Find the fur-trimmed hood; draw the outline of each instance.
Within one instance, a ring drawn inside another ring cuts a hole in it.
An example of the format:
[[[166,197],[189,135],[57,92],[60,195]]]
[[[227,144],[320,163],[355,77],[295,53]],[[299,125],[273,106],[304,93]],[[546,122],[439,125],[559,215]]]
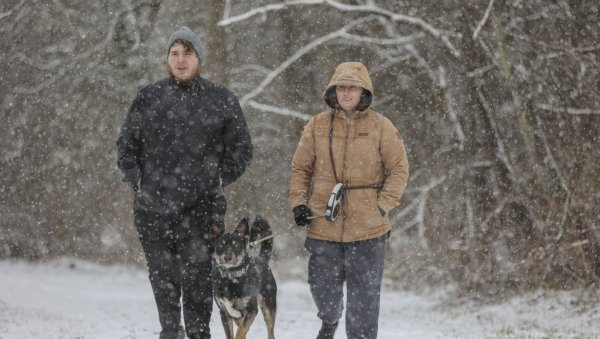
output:
[[[325,103],[330,107],[337,110],[340,107],[336,95],[336,86],[339,85],[354,86],[363,88],[363,95],[357,108],[358,111],[364,111],[370,107],[373,99],[373,86],[367,69],[361,62],[344,62],[337,67],[323,94]]]

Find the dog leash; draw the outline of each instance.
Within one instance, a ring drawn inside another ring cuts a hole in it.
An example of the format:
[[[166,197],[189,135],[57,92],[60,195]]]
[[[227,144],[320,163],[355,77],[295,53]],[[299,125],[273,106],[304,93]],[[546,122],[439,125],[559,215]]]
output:
[[[247,245],[251,248],[262,242],[275,237],[276,236],[280,236],[288,234],[295,226],[293,224],[289,226],[285,233],[277,234],[273,233],[270,235],[254,241],[251,242]]]

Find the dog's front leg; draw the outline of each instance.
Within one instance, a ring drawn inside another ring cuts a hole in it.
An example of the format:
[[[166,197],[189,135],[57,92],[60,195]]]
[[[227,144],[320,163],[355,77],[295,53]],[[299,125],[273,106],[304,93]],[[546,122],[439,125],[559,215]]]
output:
[[[249,313],[242,317],[243,318],[236,319],[237,329],[235,339],[246,339],[246,336],[249,330],[251,325],[256,317],[256,313]]]
[[[233,320],[228,314],[226,311],[220,310],[220,315],[221,319],[224,329],[226,337],[226,339],[234,339],[234,333]]]

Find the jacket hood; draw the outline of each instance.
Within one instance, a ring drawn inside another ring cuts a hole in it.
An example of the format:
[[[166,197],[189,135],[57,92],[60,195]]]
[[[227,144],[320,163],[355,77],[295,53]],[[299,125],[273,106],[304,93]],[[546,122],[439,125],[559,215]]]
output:
[[[340,108],[337,98],[335,89],[337,85],[355,86],[363,88],[363,96],[360,101],[357,108],[358,111],[363,111],[370,107],[373,99],[373,86],[367,69],[361,62],[346,62],[339,65],[336,69],[323,94],[325,103],[330,107],[334,109]]]

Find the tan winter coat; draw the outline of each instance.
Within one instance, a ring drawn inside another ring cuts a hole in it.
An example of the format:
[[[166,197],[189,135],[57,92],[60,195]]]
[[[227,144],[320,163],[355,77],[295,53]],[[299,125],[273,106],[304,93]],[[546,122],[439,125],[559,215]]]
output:
[[[290,204],[292,208],[303,204],[309,207],[313,215],[324,215],[327,201],[336,182],[329,150],[329,134],[331,117],[333,113],[333,156],[338,179],[349,186],[363,185],[384,182],[383,188],[379,189],[368,188],[347,190],[342,209],[334,222],[329,222],[322,218],[313,219],[307,230],[307,236],[316,239],[343,242],[349,242],[370,239],[386,234],[391,229],[387,212],[398,205],[405,188],[409,172],[404,144],[401,136],[390,120],[369,108],[373,93],[370,77],[364,65],[356,62],[342,63],[336,70],[324,94],[326,103],[332,108],[313,117],[306,126],[292,161],[292,168],[290,194]],[[340,84],[358,86],[363,88],[366,95],[363,111],[357,111],[348,117],[344,111],[339,109],[335,95],[335,86]],[[379,212],[378,206],[386,212],[384,216]]]

